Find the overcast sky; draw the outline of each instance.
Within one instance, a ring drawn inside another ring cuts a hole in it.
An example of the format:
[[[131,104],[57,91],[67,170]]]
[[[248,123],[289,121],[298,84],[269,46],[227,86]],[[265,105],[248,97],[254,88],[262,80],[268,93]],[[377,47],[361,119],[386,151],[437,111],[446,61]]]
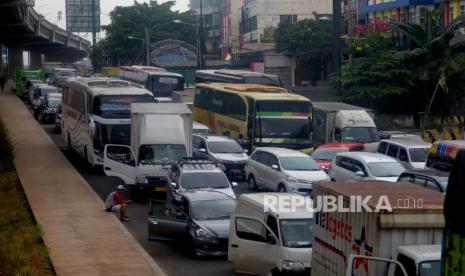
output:
[[[55,23],[64,29],[66,27],[65,10],[65,0],[35,0],[35,9],[40,13],[45,16],[46,19],[53,23]],[[113,10],[115,6],[130,6],[134,4],[134,0],[100,0],[101,10],[101,24],[106,25],[110,22],[109,17],[105,14],[109,14]],[[173,8],[176,10],[184,11],[188,9],[189,0],[176,0],[176,6]],[[59,11],[62,11],[63,15],[60,21],[57,19]],[[87,39],[91,39],[90,35],[81,35]],[[169,0],[156,0],[160,3],[166,2]],[[136,2],[148,2],[148,0],[139,0]]]

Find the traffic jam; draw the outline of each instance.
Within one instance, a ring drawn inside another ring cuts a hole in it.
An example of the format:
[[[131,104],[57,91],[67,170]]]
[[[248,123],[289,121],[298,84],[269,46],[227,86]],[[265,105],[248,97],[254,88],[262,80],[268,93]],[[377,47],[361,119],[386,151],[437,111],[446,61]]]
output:
[[[73,151],[97,173],[120,179],[130,199],[137,202],[148,202],[147,218],[147,239],[155,243],[164,242],[179,244],[188,251],[192,259],[224,258],[233,264],[235,273],[263,275],[440,275],[441,248],[444,227],[443,204],[451,170],[458,151],[465,149],[465,140],[441,140],[431,143],[424,140],[422,133],[377,129],[372,110],[340,102],[314,102],[303,96],[294,94],[283,88],[277,76],[238,70],[198,70],[195,88],[185,85],[183,76],[158,67],[138,66],[122,66],[117,77],[99,75],[80,77],[75,69],[62,67],[48,71],[19,69],[16,74],[16,94],[31,108],[34,118],[44,125],[52,125],[69,151]],[[246,192],[238,194],[239,187],[245,187]]]

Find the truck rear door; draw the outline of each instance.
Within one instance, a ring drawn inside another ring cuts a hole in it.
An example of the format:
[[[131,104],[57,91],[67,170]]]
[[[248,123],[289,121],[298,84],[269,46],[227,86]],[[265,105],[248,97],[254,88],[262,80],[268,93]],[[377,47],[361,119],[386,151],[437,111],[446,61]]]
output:
[[[104,153],[104,171],[107,176],[115,176],[120,178],[127,184],[135,184],[136,170],[136,163],[135,156],[132,150],[129,146],[109,144],[105,146]]]

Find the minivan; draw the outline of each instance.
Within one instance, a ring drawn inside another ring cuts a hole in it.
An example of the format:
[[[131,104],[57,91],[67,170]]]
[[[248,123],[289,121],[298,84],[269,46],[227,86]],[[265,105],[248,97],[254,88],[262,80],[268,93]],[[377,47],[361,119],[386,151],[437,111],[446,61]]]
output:
[[[257,275],[294,274],[310,275],[312,244],[313,212],[311,212],[312,203],[310,198],[299,194],[283,193],[270,193],[242,194],[237,201],[235,210],[230,219],[228,258],[235,266],[236,273],[253,274]],[[279,202],[295,202],[293,208]]]
[[[377,151],[379,153],[387,155],[396,159],[400,161],[404,166],[416,169],[425,169],[426,159],[427,154],[432,144],[413,138],[395,138],[383,140],[379,143]]]

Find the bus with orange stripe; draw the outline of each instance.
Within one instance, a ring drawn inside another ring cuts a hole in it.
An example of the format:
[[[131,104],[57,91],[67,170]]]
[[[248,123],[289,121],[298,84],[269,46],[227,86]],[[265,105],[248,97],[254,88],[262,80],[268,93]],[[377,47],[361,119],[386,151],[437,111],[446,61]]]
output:
[[[245,139],[248,149],[252,150],[256,147],[282,147],[309,152],[313,146],[312,135],[312,104],[310,100],[302,96],[290,93],[285,88],[252,84],[235,84],[203,83],[196,86],[193,111],[194,120],[208,126],[213,133],[227,136],[233,139]]]

